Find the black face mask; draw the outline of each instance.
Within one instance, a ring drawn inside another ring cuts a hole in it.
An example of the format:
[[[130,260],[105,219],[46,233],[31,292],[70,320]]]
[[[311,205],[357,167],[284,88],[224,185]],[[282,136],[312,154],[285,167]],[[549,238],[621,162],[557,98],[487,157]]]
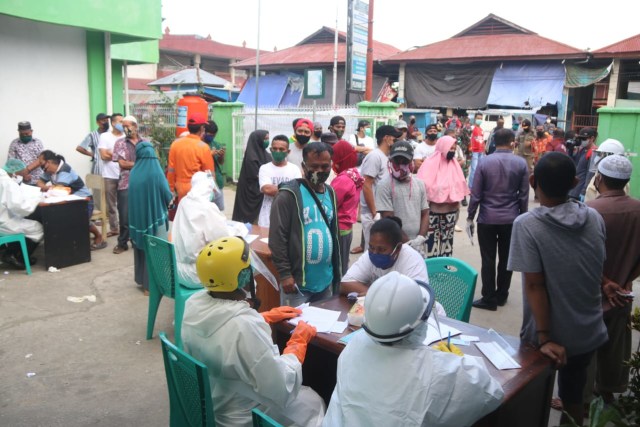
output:
[[[314,135],[316,138],[320,138],[323,132],[321,131],[314,131]],[[298,138],[297,136],[296,138]]]
[[[329,176],[330,172],[316,171],[310,171],[305,169],[305,178],[315,186],[317,186],[325,183]]]
[[[537,131],[537,136],[540,138],[544,136],[544,131]]]
[[[297,142],[304,145],[305,144],[309,142],[310,138],[310,136],[308,135],[300,135],[296,134],[296,138]]]
[[[449,151],[446,156],[447,160],[449,161],[453,160],[453,159],[455,156],[455,152]]]
[[[102,123],[100,126],[100,130],[104,132],[108,131],[109,127],[109,123],[107,121],[106,123]]]
[[[427,139],[431,141],[435,141],[437,138],[437,134],[427,134]]]

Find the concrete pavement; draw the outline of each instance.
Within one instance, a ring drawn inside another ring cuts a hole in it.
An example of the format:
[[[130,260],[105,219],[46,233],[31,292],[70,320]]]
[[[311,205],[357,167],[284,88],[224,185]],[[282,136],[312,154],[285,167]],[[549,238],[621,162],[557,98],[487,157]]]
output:
[[[42,263],[35,265],[31,276],[0,266],[0,408],[0,426],[78,426],[93,425],[116,426],[135,425],[139,427],[167,425],[169,419],[168,396],[158,331],[163,330],[173,337],[173,301],[168,299],[162,301],[156,322],[154,338],[148,342],[145,338],[148,301],[133,281],[133,255],[131,250],[119,255],[111,254],[117,238],[111,237],[108,249],[92,252],[92,262],[62,269],[57,273],[46,272]],[[520,327],[522,300],[520,275],[514,274],[509,302],[495,312],[472,309],[470,322],[511,335],[517,335]],[[480,261],[478,246],[471,246],[465,232],[455,235],[454,256],[463,259],[479,271]],[[235,194],[233,190],[225,189],[226,214],[230,218]],[[67,302],[67,296],[80,297],[95,294],[96,302]],[[464,207],[459,223],[463,226],[466,218]],[[480,294],[481,283],[478,279],[476,298]],[[34,254],[42,259],[42,246]],[[359,223],[353,236],[360,236]],[[557,412],[552,410],[552,420],[557,420]]]

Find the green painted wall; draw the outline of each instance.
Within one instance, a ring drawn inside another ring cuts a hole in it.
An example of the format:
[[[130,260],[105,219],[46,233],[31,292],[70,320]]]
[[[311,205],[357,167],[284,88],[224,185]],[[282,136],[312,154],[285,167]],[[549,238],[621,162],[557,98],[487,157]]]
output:
[[[107,112],[106,94],[105,89],[106,85],[105,66],[104,34],[98,32],[86,31],[86,38],[87,60],[87,78],[88,82],[90,111],[89,123],[92,130],[95,126],[95,118],[97,114]]]
[[[127,60],[128,64],[130,65],[146,63],[159,63],[159,41],[155,40],[131,43],[114,44],[112,39],[111,53],[112,59]]]
[[[113,42],[118,43],[122,42],[157,39],[161,39],[161,0],[140,0],[130,1],[120,0],[100,1],[78,0],[0,0],[0,13],[27,19],[112,33],[121,36],[114,37]]]

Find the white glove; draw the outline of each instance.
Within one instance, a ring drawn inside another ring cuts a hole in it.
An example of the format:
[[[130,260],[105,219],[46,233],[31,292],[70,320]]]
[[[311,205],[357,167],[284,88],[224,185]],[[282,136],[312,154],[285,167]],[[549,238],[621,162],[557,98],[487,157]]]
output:
[[[407,242],[411,247],[417,251],[422,253],[426,240],[425,236],[419,235],[415,238]]]

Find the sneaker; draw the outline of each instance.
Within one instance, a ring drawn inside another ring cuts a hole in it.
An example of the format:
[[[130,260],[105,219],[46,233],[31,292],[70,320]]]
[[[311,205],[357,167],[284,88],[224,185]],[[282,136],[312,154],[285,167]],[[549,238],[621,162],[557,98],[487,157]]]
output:
[[[123,253],[123,252],[128,250],[128,247],[124,247],[117,245],[116,245],[113,250],[114,255],[115,254],[119,254]]]
[[[468,207],[468,203],[466,197],[461,201],[461,205],[466,207],[467,205]]]

